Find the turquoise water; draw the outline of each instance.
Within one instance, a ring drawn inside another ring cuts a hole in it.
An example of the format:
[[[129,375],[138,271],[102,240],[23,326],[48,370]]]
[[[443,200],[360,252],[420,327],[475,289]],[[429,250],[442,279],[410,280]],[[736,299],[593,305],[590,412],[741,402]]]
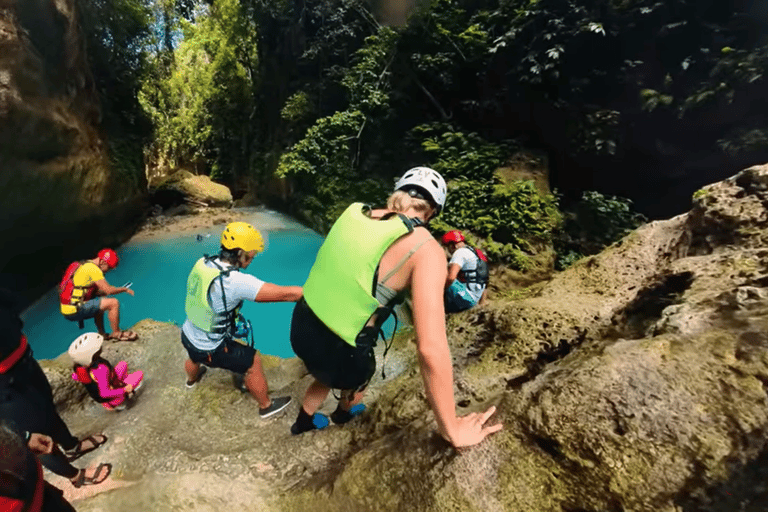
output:
[[[116,249],[120,259],[120,266],[106,274],[107,281],[114,286],[121,286],[131,280],[136,295],[118,294],[121,305],[121,328],[126,329],[145,318],[182,324],[185,318],[184,307],[186,279],[195,261],[203,255],[218,253],[221,225],[213,229],[188,232],[182,237],[148,242],[131,242]],[[323,239],[315,232],[297,225],[288,220],[281,220],[279,224],[287,224],[288,229],[264,229],[257,221],[253,224],[265,231],[268,241],[267,250],[256,257],[246,271],[265,281],[281,285],[303,285]],[[53,289],[23,312],[24,330],[38,360],[54,358],[67,350],[72,340],[84,332],[96,330],[92,319],[85,321],[85,330],[79,330],[77,323],[65,320],[59,310],[57,290]],[[289,340],[290,319],[294,303],[260,303],[244,302],[242,313],[252,322],[256,346],[262,353],[284,357],[294,357]],[[196,234],[211,235],[197,242]],[[105,325],[109,331],[108,319],[105,314]]]

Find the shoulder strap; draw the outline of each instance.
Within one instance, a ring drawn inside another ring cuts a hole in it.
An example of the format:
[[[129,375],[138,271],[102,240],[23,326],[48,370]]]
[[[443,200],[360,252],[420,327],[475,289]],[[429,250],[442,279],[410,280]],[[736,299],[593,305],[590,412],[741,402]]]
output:
[[[426,243],[430,240],[429,236],[414,246],[395,266],[390,272],[385,275],[380,284],[385,284],[394,274],[402,268],[402,267],[412,255]]]

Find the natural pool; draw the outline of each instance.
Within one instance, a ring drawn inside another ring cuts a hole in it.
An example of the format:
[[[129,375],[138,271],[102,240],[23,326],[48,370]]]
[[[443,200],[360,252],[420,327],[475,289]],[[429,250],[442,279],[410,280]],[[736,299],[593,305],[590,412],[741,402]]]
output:
[[[221,225],[151,241],[130,242],[116,249],[120,259],[120,266],[106,274],[106,278],[113,286],[121,286],[128,281],[132,281],[135,295],[121,294],[117,296],[121,303],[121,328],[126,329],[145,318],[182,324],[185,318],[184,307],[186,279],[195,261],[204,254],[218,253],[220,235],[225,225]],[[251,222],[266,235],[268,245],[265,252],[257,256],[246,271],[268,282],[283,285],[303,285],[323,239],[320,235],[288,218],[272,212],[252,212],[245,220]],[[54,358],[67,350],[71,341],[84,332],[96,331],[93,320],[85,321],[85,330],[80,330],[75,322],[68,321],[59,313],[58,290],[53,288],[21,314],[25,323],[24,330],[38,360]],[[290,320],[294,303],[259,303],[245,302],[242,312],[253,323],[256,346],[262,353],[286,357],[294,357],[289,340]],[[203,235],[202,241],[198,241],[197,235]],[[109,325],[105,314],[105,326]]]

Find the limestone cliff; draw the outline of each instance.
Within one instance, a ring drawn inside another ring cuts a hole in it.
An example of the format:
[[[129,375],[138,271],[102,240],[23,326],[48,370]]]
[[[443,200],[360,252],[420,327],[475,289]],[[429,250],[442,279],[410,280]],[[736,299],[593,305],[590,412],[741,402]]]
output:
[[[112,440],[83,461],[110,461],[116,466],[110,483],[76,496],[67,482],[53,478],[76,502],[78,511],[189,510],[347,511],[620,512],[764,511],[768,496],[768,273],[768,166],[751,168],[695,194],[693,211],[669,220],[647,224],[599,254],[527,290],[495,292],[490,305],[450,317],[448,327],[460,415],[496,404],[504,429],[477,446],[458,453],[435,434],[435,423],[426,401],[411,336],[405,331],[386,359],[386,379],[377,371],[367,397],[368,413],[346,425],[292,437],[288,430],[299,408],[295,402],[281,418],[259,421],[255,402],[235,389],[227,372],[213,370],[192,390],[184,389],[183,353],[177,326],[146,321],[135,328],[143,335],[139,342],[109,344],[104,355],[109,359],[124,359],[147,373],[144,391],[132,408],[118,414],[108,413],[84,396],[68,376],[64,360],[45,363],[68,421],[78,435],[104,431]],[[273,391],[300,399],[310,381],[297,360],[272,361],[268,377]],[[324,403],[324,413],[336,407],[333,399]]]
[[[0,0],[0,247],[0,283],[20,289],[31,298],[40,287],[50,286],[70,259],[87,257],[100,245],[115,245],[123,241],[135,225],[145,187],[114,170],[98,127],[100,120],[99,100],[88,65],[86,50],[79,29],[74,0]]]

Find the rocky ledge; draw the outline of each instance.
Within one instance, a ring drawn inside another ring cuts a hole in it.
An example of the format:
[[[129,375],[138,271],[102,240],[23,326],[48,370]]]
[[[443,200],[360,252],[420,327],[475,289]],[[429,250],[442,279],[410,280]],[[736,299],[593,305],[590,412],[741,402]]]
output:
[[[99,494],[77,497],[78,511],[168,510],[481,511],[759,511],[768,499],[768,166],[751,168],[696,193],[692,211],[670,220],[648,223],[595,257],[587,258],[547,282],[498,296],[490,305],[449,318],[449,341],[453,353],[458,410],[462,414],[496,404],[504,429],[476,447],[458,453],[439,438],[423,391],[410,332],[404,332],[387,358],[387,379],[378,372],[368,398],[369,412],[351,424],[293,437],[287,431],[309,380],[299,361],[270,359],[269,378],[275,393],[289,393],[296,399],[285,415],[265,422],[258,419],[256,403],[233,387],[229,374],[213,370],[195,389],[185,390],[178,327],[145,321],[134,328],[142,335],[140,342],[112,344],[105,353],[108,359],[124,358],[147,373],[146,387],[132,409],[110,414],[84,398],[68,377],[67,363],[61,360],[45,363],[66,418],[77,434],[105,431],[112,439],[86,460],[112,462],[116,468],[110,484],[86,489]],[[52,480],[70,493],[69,483]]]

